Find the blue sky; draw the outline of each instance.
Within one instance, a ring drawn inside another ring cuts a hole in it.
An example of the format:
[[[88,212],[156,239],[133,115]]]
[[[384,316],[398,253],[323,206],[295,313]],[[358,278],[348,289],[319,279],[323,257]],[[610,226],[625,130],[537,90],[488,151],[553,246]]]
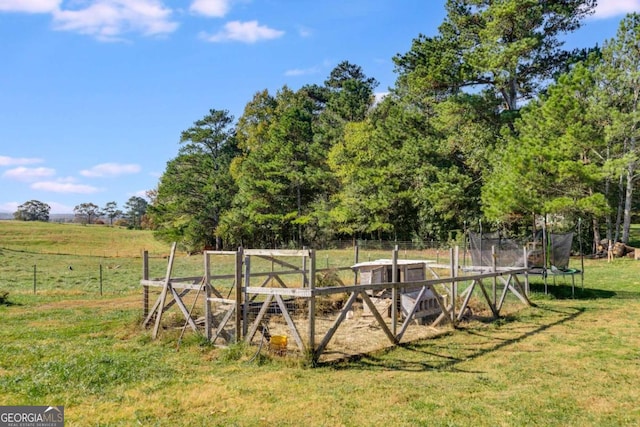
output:
[[[177,155],[180,133],[213,109],[226,109],[237,119],[256,92],[267,89],[272,93],[286,85],[293,89],[312,83],[322,84],[336,64],[344,60],[361,66],[367,76],[377,78],[381,94],[394,84],[392,56],[409,51],[412,39],[419,34],[434,35],[444,16],[444,0],[4,0],[0,4],[0,212],[14,213],[18,205],[33,199],[50,204],[52,213],[71,213],[76,205],[89,201],[101,207],[114,200],[121,208],[130,197],[154,188],[168,161]],[[640,0],[601,0],[596,14],[576,33],[567,37],[567,47],[591,47],[615,36],[620,19],[628,12],[640,11]]]

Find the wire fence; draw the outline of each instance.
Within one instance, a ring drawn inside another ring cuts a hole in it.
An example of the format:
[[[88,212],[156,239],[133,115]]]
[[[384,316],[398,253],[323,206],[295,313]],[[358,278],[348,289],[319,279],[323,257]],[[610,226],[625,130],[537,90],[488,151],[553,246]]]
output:
[[[31,293],[48,292],[95,295],[131,292],[139,289],[139,284],[142,277],[142,260],[145,249],[111,247],[103,250],[70,250],[66,247],[55,249],[39,249],[33,245],[28,248],[23,248],[18,246],[0,247],[0,291],[7,291],[11,293]],[[429,242],[356,240],[358,252],[356,256],[353,240],[335,241],[316,251],[318,267],[327,269],[348,266],[354,264],[357,256],[359,261],[369,261],[381,258],[388,258],[395,247],[399,247],[399,256],[404,259],[428,257],[433,260],[447,262],[449,250],[447,245]],[[172,277],[203,276],[203,258],[201,254],[189,255],[181,252],[175,259],[172,273]],[[166,274],[169,251],[168,244],[166,252],[149,252],[149,278],[163,278]],[[229,265],[221,268],[233,268]]]

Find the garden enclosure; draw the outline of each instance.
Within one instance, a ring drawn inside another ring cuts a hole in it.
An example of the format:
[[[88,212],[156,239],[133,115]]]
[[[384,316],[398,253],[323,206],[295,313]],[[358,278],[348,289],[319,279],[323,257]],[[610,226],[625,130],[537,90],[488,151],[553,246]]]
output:
[[[528,297],[527,267],[480,266],[471,268],[460,265],[459,248],[449,250],[449,264],[443,264],[431,259],[398,260],[398,248],[392,251],[391,258],[358,263],[358,247],[354,251],[354,264],[330,268],[318,268],[315,251],[310,249],[288,250],[239,249],[235,251],[204,251],[203,276],[173,278],[171,269],[175,248],[174,244],[165,277],[151,280],[148,276],[148,259],[144,257],[143,298],[144,326],[153,327],[154,338],[165,328],[188,329],[203,334],[212,343],[225,345],[241,341],[261,345],[271,337],[286,338],[289,344],[285,353],[306,356],[315,361],[325,361],[368,352],[399,343],[428,337],[439,333],[438,327],[445,323],[456,324],[478,307],[493,317],[498,317],[508,297],[523,304],[530,304]],[[219,267],[230,264],[227,258],[233,258],[234,271],[221,271]],[[163,320],[169,311],[173,317]]]

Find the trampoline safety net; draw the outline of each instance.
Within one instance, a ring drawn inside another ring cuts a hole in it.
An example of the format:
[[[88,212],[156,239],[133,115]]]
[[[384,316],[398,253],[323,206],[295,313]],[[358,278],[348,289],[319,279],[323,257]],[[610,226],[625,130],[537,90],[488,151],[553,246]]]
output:
[[[524,261],[523,244],[513,239],[506,238],[497,233],[482,233],[469,232],[469,243],[471,259],[474,266],[493,266],[492,246],[495,250],[497,267],[524,267]],[[527,264],[529,268],[545,268],[545,258],[548,267],[554,267],[561,270],[568,268],[573,238],[573,233],[549,233],[546,237],[546,244],[543,244],[542,236],[531,242],[526,243],[528,257]],[[546,245],[546,258],[544,249]]]

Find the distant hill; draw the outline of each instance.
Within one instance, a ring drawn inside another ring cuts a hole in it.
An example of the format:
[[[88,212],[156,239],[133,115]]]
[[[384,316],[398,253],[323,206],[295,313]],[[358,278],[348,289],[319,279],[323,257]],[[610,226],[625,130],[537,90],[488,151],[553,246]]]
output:
[[[50,222],[57,222],[55,223],[65,222],[63,223],[73,222],[75,217],[74,214],[50,214]],[[0,212],[0,220],[13,220],[13,213]]]

